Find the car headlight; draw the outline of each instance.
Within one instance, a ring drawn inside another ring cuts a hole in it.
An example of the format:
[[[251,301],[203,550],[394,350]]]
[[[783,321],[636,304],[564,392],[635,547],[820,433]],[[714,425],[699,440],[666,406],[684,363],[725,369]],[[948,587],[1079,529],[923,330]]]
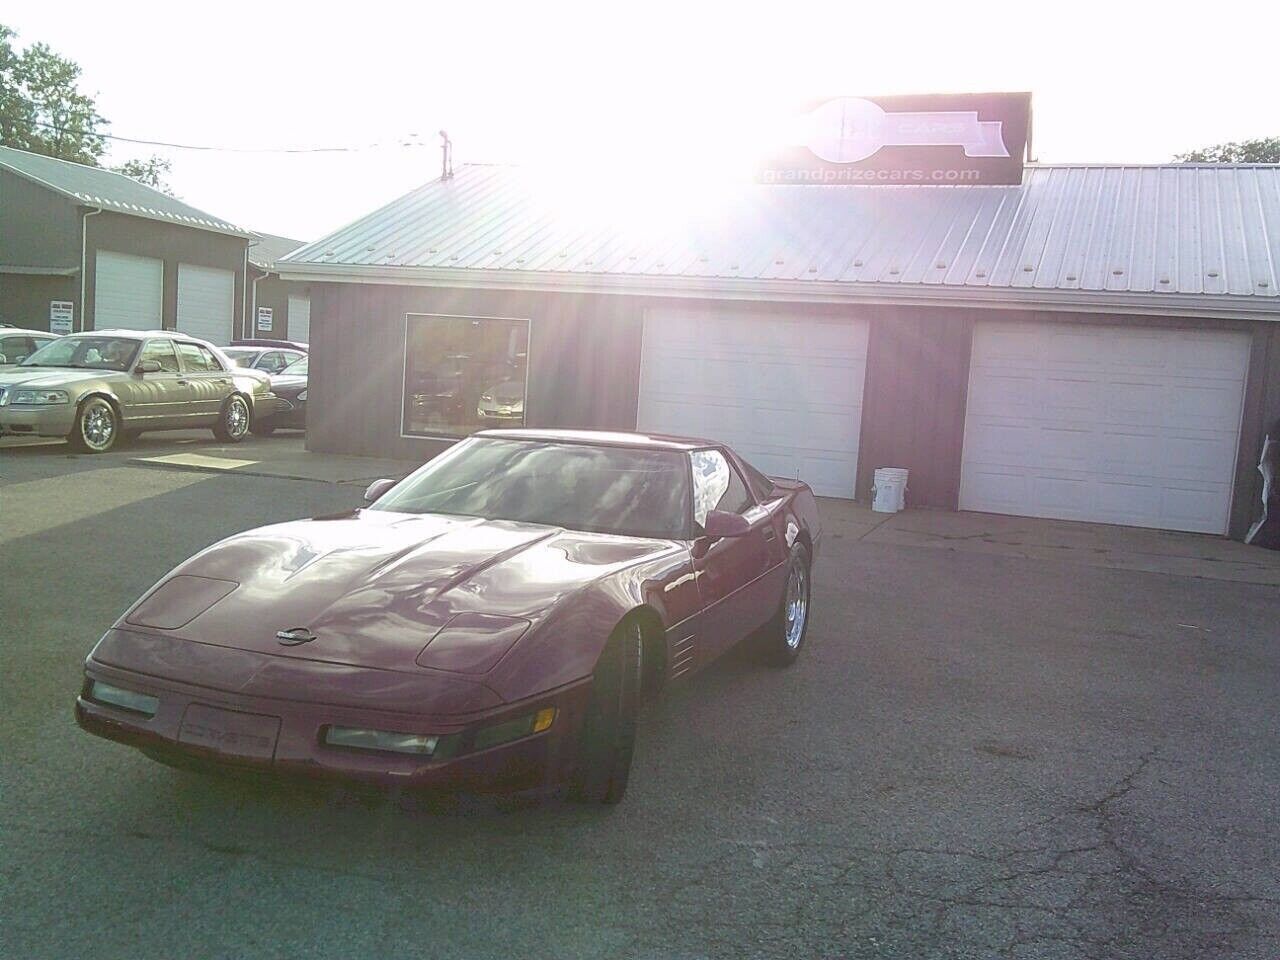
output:
[[[423,735],[338,726],[330,726],[325,731],[324,738],[325,744],[360,749],[411,754],[428,757],[433,755],[444,738],[433,735]]]
[[[308,389],[304,389],[298,393],[297,398],[298,401],[305,402],[307,399],[308,393]]]
[[[471,749],[478,751],[540,733],[550,728],[556,719],[557,711],[555,707],[546,707],[534,713],[483,728],[476,732]]]
[[[63,404],[69,402],[69,395],[66,391],[56,390],[29,390],[17,390],[12,393],[10,403],[15,404]]]

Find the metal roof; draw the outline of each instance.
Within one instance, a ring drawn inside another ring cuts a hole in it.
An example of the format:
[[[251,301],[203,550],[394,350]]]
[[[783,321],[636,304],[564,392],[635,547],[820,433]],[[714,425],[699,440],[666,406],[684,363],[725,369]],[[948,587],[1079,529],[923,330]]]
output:
[[[100,168],[58,159],[7,147],[0,147],[0,166],[63,195],[80,204],[101,208],[118,213],[177,223],[187,226],[240,236],[249,236],[247,231],[116,172]]]
[[[900,298],[1105,305],[1120,309],[1176,307],[1280,314],[1280,165],[1184,165],[1035,165],[1027,168],[1022,186],[789,185],[742,183],[664,193],[620,178],[587,182],[521,167],[466,165],[450,180],[435,180],[330,235],[296,250],[276,265],[290,275],[385,283],[399,282],[733,296],[736,289],[786,299]]]
[[[256,233],[249,246],[248,253],[250,263],[262,269],[272,269],[274,262],[292,251],[304,246],[303,241],[262,233]]]

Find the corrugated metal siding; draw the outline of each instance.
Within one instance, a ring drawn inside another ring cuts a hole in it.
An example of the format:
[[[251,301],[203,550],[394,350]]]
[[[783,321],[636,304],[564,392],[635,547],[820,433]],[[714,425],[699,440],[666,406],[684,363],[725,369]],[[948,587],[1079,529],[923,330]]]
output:
[[[90,206],[101,206],[123,213],[170,221],[194,227],[247,236],[240,228],[125,176],[106,169],[66,161],[7,147],[0,147],[0,165],[26,177],[34,179],[71,198]]]
[[[812,281],[904,288],[1009,289],[1203,295],[1276,299],[1280,289],[1280,165],[1042,166],[1028,168],[1022,186],[853,186],[744,184],[730,192],[668,196],[614,181],[595,187],[516,167],[468,165],[451,180],[431,182],[363,219],[285,257],[283,263],[566,275]]]

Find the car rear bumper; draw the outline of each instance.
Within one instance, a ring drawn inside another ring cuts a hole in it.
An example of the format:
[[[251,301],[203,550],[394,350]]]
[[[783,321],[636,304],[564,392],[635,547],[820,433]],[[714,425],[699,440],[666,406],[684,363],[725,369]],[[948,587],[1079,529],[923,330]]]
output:
[[[10,404],[0,407],[0,434],[9,434],[52,437],[64,437],[70,433],[74,424],[76,409],[75,405],[69,403],[45,405],[16,405]]]
[[[451,716],[386,711],[240,694],[189,685],[91,662],[86,665],[85,682],[74,708],[77,725],[91,734],[138,748],[151,755],[188,765],[205,764],[319,779],[356,781],[381,787],[464,790],[479,792],[533,789],[561,783],[572,771],[575,748],[590,689],[590,678],[527,700],[476,713]],[[329,725],[450,737],[452,756],[440,759],[407,754],[332,746],[323,741]],[[555,722],[545,731],[485,749],[475,749],[476,732],[548,707],[556,708]],[[91,688],[95,680],[158,699],[155,715],[150,717],[92,699]]]
[[[276,396],[272,405],[264,405],[262,411],[259,415],[259,422],[281,428],[291,428],[304,429],[306,424],[306,401],[298,402],[284,397]]]

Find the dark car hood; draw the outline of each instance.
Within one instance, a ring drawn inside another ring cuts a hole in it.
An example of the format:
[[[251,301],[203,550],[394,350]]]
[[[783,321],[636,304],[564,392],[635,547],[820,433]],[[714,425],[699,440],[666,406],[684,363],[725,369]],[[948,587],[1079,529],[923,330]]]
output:
[[[679,549],[674,542],[572,532],[546,526],[469,518],[362,510],[338,519],[305,520],[262,528],[221,541],[192,558],[120,620],[120,628],[156,630],[200,642],[270,654],[397,670],[421,670],[414,661],[437,630],[459,613],[474,612],[524,618],[536,624],[561,600],[596,579],[646,558]],[[281,645],[275,633],[303,627],[317,639],[295,646]]]
[[[271,390],[277,394],[296,391],[307,387],[308,377],[304,375],[277,374],[270,378]]]

